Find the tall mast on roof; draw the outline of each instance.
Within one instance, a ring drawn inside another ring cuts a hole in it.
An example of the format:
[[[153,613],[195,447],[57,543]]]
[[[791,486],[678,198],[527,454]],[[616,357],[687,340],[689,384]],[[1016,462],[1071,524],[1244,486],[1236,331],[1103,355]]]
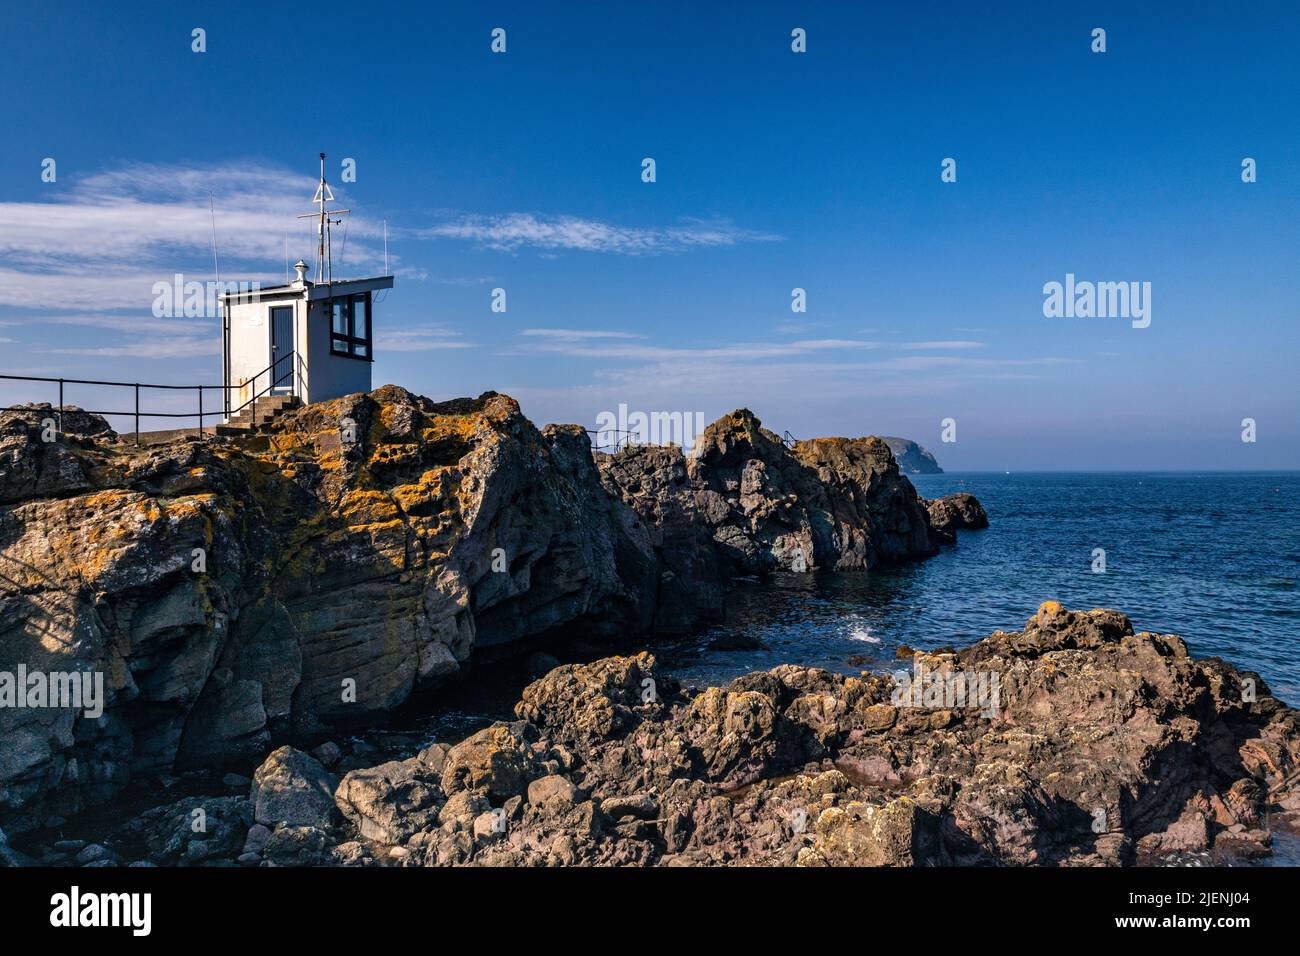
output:
[[[327,204],[336,201],[325,176],[325,152],[320,152],[320,178],[313,202],[319,206],[318,212],[301,215],[297,218],[319,218],[318,235],[317,283],[325,281],[332,283],[332,248],[330,240],[330,225],[341,223],[342,219],[332,220],[330,216],[350,213],[349,209],[335,210],[327,209]]]

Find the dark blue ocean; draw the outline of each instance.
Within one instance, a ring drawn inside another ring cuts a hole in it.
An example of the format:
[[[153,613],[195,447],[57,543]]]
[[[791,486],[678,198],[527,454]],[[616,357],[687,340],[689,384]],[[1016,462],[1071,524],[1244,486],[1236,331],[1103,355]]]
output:
[[[660,655],[671,671],[687,683],[706,685],[789,661],[855,673],[876,666],[892,668],[898,644],[924,648],[971,643],[998,629],[1020,630],[1042,601],[1056,598],[1069,608],[1110,607],[1128,614],[1136,629],[1180,634],[1195,656],[1217,656],[1261,674],[1277,696],[1295,706],[1300,697],[1300,473],[970,473],[912,477],[919,493],[932,498],[958,490],[973,492],[985,506],[992,526],[982,531],[959,532],[959,543],[929,561],[873,574],[779,575],[760,585],[740,585],[730,597],[727,622]],[[727,651],[718,648],[757,636],[765,648]],[[1095,548],[1105,549],[1106,573],[1092,573]]]

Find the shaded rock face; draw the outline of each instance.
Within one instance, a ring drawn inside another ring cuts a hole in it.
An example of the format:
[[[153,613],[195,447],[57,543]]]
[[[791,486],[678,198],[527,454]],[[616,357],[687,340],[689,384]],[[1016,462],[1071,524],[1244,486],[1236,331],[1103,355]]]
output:
[[[719,613],[727,583],[736,576],[761,574],[769,571],[866,570],[891,562],[919,559],[934,554],[927,513],[910,482],[902,476],[888,447],[881,439],[811,439],[788,448],[749,411],[741,409],[707,427],[690,456],[673,447],[632,447],[597,459],[606,489],[629,505],[644,522],[661,565],[656,624],[662,631],[684,631]]]
[[[653,694],[636,692],[655,675],[655,660],[647,654],[561,668],[528,687],[516,710],[522,721],[492,726],[450,750],[457,755],[438,773],[426,755],[377,768],[387,780],[420,779],[419,808],[403,815],[406,790],[380,791],[363,809],[350,812],[364,835],[385,834],[369,856],[414,865],[608,865],[788,864],[811,865],[1123,865],[1186,851],[1269,852],[1264,812],[1274,827],[1300,824],[1300,796],[1290,778],[1300,764],[1300,714],[1271,697],[1262,680],[1214,659],[1195,661],[1177,636],[1133,632],[1125,615],[1112,611],[1072,612],[1048,601],[1022,632],[1000,632],[960,652],[919,656],[914,665],[941,680],[979,672],[998,677],[997,707],[903,692],[890,674],[853,677],[788,665],[688,697],[668,681],[656,681]],[[339,789],[340,805],[367,771],[354,771]]]
[[[105,712],[96,719],[72,707],[0,708],[0,824],[17,833],[113,796],[131,776],[257,759],[276,742],[315,736],[332,726],[363,723],[456,674],[474,650],[563,629],[599,635],[686,631],[719,612],[732,577],[770,570],[864,569],[934,553],[928,512],[880,439],[816,439],[788,449],[743,409],[709,427],[689,460],[674,448],[639,448],[594,460],[586,434],[578,425],[535,429],[512,399],[495,393],[440,404],[388,386],[289,412],[259,436],[139,447],[118,441],[102,418],[65,409],[61,434],[51,434],[49,406],[0,414],[0,671],[102,674]],[[313,833],[286,835],[285,858],[316,851]],[[751,757],[738,754],[724,759],[742,774]]]
[[[917,443],[907,439],[882,435],[881,440],[885,442],[896,459],[900,471],[905,474],[942,474],[943,470],[939,465],[933,454]]]
[[[249,802],[242,797],[190,798],[171,804],[150,809],[124,826],[117,835],[118,842],[138,848],[141,856],[158,865],[171,866],[187,866],[226,862],[242,853],[250,827],[253,823]]]
[[[260,756],[275,737],[311,734],[336,721],[359,721],[400,704],[418,687],[433,685],[456,672],[475,646],[506,642],[562,626],[641,631],[653,615],[655,561],[635,516],[603,491],[581,428],[534,429],[510,398],[494,394],[437,405],[392,386],[301,409],[278,420],[271,434],[241,441],[182,442],[143,448],[117,442],[100,418],[65,412],[62,435],[50,436],[42,423],[53,414],[46,408],[0,414],[0,670],[102,672],[106,713],[96,720],[70,708],[0,708],[0,819],[20,832],[50,813],[70,814],[117,791],[132,774]]]
[[[252,781],[249,799],[256,823],[268,826],[283,824],[323,828],[330,825],[335,804],[334,793],[336,782],[319,762],[309,755],[287,746],[275,750],[256,771]]]

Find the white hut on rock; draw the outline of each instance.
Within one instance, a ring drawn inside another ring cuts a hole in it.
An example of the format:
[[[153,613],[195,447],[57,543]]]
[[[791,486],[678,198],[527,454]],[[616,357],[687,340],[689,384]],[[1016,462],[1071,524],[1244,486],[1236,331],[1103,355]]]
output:
[[[218,430],[241,429],[267,421],[285,407],[329,400],[351,393],[372,390],[375,291],[393,288],[392,275],[334,280],[330,258],[330,225],[338,223],[329,216],[350,211],[325,208],[334,199],[324,176],[324,157],[321,153],[321,180],[316,196],[320,240],[316,282],[307,279],[308,265],[299,259],[296,280],[287,285],[230,292],[221,296],[223,347],[222,355],[226,425]]]
[[[339,280],[317,284],[306,278],[307,265],[299,260],[297,280],[289,285],[230,293],[223,296],[223,369],[230,400],[228,413],[259,397],[270,395],[291,396],[303,404],[333,399],[352,392],[372,390],[371,369],[374,357],[374,291],[393,287],[392,276]]]

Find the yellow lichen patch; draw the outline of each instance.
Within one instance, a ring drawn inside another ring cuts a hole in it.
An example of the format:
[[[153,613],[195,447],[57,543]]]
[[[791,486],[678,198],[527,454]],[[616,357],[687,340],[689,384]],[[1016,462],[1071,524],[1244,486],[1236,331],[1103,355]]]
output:
[[[314,441],[315,436],[309,433],[284,431],[273,433],[267,436],[267,451],[273,455],[284,455],[298,453],[303,453],[309,455],[315,455]]]
[[[448,507],[444,493],[446,485],[443,479],[443,469],[435,469],[426,472],[415,482],[398,485],[392,489],[391,494],[403,510],[410,514],[429,515],[442,512]]]
[[[423,438],[426,443],[440,443],[452,438],[467,443],[478,437],[482,419],[475,415],[465,415],[461,416],[440,416],[433,418],[423,432]]]
[[[420,451],[417,445],[411,444],[383,444],[375,447],[370,456],[368,463],[369,467],[377,467],[401,465],[418,465],[420,461]]]
[[[338,515],[350,525],[368,525],[397,520],[401,517],[398,509],[387,495],[377,491],[363,490],[353,490],[344,495],[338,505]]]
[[[115,509],[127,502],[132,501],[140,497],[137,493],[120,489],[110,489],[85,495],[79,499],[82,506],[85,510],[110,508]]]
[[[1059,614],[1063,611],[1063,606],[1059,601],[1053,600],[1049,600],[1042,603],[1037,612],[1039,616],[1055,616]]]
[[[379,408],[379,414],[376,426],[372,428],[371,437],[373,441],[380,441],[395,433],[395,426],[403,423],[398,419],[405,419],[408,414],[406,408],[393,404],[381,404]]]

